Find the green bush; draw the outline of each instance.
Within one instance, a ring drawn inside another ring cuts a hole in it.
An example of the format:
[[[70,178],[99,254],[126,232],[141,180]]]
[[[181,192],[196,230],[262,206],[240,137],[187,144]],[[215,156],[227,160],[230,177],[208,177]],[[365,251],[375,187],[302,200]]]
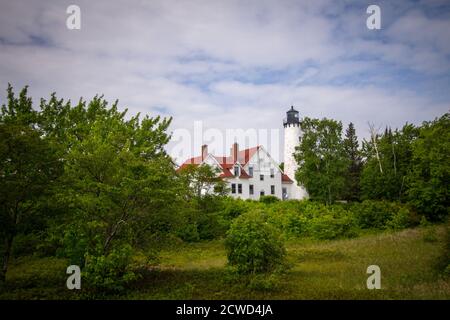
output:
[[[228,253],[228,264],[237,268],[238,273],[243,274],[269,272],[283,264],[286,253],[283,242],[280,237],[276,229],[265,220],[263,211],[256,210],[244,214],[234,220],[228,233],[225,243]]]
[[[268,204],[274,203],[280,201],[280,199],[275,196],[269,195],[265,195],[267,196],[261,196],[259,200],[259,201],[263,203]]]
[[[226,221],[223,217],[223,212],[212,212],[208,213],[201,214],[198,220],[198,227],[197,225],[198,235],[200,240],[210,240],[218,238],[224,236],[229,226],[229,222]]]
[[[41,253],[35,250],[40,247],[40,246],[43,241],[41,235],[36,233],[30,233],[26,234],[20,233],[14,239],[12,250],[14,257],[18,257],[23,256],[36,254]]]
[[[390,203],[383,201],[366,200],[361,203],[354,204],[352,208],[357,220],[358,224],[361,228],[367,229],[371,228],[382,229],[386,229],[387,223],[392,217],[393,212]]]
[[[269,214],[268,221],[281,229],[286,236],[303,237],[312,237],[318,239],[333,239],[341,237],[350,237],[356,234],[357,226],[352,212],[344,209],[342,205],[325,205],[317,202],[305,201],[288,201],[273,205],[268,210]]]
[[[132,267],[133,259],[133,251],[130,245],[125,245],[120,248],[116,248],[106,255],[86,255],[85,266],[82,271],[83,281],[84,284],[91,289],[106,291],[119,291],[124,289],[126,284],[138,278],[138,275],[134,272]]]
[[[252,201],[245,201],[241,199],[236,199],[229,197],[224,199],[223,200],[223,207],[224,205],[223,211],[224,217],[229,219],[230,220],[234,219],[235,218],[248,211],[250,207],[254,207],[256,202]]]
[[[359,226],[364,229],[374,228],[375,229],[384,229],[388,228],[398,230],[417,225],[419,224],[419,216],[413,211],[412,211],[408,205],[396,202],[370,200],[366,200],[362,202],[353,204],[350,208],[354,215]]]
[[[417,215],[415,213],[405,206],[399,206],[394,213],[391,219],[387,222],[387,226],[392,229],[397,230],[398,230],[410,227],[418,224],[419,223],[419,219]]]
[[[349,216],[335,217],[329,214],[327,214],[322,216],[311,219],[309,228],[309,232],[312,237],[321,240],[327,240],[334,239],[342,237],[351,237],[356,235],[355,226],[353,219]]]

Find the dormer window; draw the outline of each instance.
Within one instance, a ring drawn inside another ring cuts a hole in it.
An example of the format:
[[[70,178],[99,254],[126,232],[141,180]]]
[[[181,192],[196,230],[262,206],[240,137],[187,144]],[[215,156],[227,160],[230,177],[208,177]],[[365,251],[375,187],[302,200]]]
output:
[[[234,168],[234,176],[237,177],[240,175],[240,169],[238,165],[235,165]]]

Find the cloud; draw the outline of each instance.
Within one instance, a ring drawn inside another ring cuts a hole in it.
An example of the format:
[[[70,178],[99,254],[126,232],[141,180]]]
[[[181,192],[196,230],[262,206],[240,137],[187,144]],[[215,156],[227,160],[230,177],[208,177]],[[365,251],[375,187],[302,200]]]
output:
[[[223,1],[194,0],[190,1],[78,1],[82,17],[82,30],[70,31],[65,27],[66,9],[71,1],[44,1],[19,0],[0,3],[0,88],[5,88],[10,81],[17,89],[28,84],[35,101],[56,91],[58,96],[77,101],[82,96],[88,99],[99,93],[111,101],[119,99],[121,108],[129,107],[130,112],[174,117],[172,130],[185,129],[192,136],[195,121],[202,121],[205,128],[225,132],[228,128],[280,130],[279,141],[266,147],[275,157],[282,154],[282,119],[290,105],[298,106],[302,116],[335,118],[345,123],[354,122],[360,135],[365,137],[367,120],[380,125],[402,126],[406,121],[417,123],[431,119],[447,111],[450,105],[450,46],[449,21],[449,6],[442,2],[382,1],[382,30],[370,31],[365,26],[367,3],[363,2],[253,0],[244,2],[235,0]],[[183,156],[198,152],[201,141],[194,141]],[[4,90],[0,95],[3,102]],[[167,147],[174,148],[174,142]]]

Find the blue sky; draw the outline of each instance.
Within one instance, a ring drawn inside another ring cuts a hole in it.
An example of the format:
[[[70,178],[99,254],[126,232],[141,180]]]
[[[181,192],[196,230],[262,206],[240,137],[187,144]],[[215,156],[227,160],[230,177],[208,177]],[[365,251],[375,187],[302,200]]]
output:
[[[195,121],[202,121],[204,127],[223,131],[234,128],[281,130],[277,143],[268,142],[267,149],[281,161],[282,118],[292,103],[303,116],[336,118],[346,124],[355,123],[358,135],[365,138],[368,134],[368,120],[378,126],[402,126],[405,122],[420,123],[438,116],[450,110],[450,1],[287,1],[264,0],[118,1],[12,1],[0,0],[0,89],[0,98],[3,104],[8,81],[17,89],[28,84],[35,101],[54,92],[60,97],[77,101],[82,96],[88,99],[99,93],[111,101],[119,99],[121,108],[127,107],[130,112],[174,117],[172,128],[176,135],[192,132]],[[66,7],[76,3],[81,9],[81,30],[67,30],[66,25]],[[381,7],[381,30],[366,29],[367,8],[372,3]],[[199,151],[202,140],[186,142],[186,152],[174,155],[180,160]]]

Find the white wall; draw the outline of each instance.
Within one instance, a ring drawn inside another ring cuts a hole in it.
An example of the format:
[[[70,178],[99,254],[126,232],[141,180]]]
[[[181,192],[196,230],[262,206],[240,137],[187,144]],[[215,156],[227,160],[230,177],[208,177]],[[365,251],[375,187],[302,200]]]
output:
[[[282,193],[281,172],[278,166],[267,154],[262,148],[260,148],[244,167],[244,170],[249,174],[249,167],[253,165],[253,177],[248,179],[232,178],[227,178],[228,186],[231,190],[231,184],[233,183],[237,184],[240,183],[243,187],[243,194],[229,194],[233,197],[237,198],[258,200],[260,197],[260,193],[263,189],[266,195],[271,195],[271,185],[275,186],[275,196],[282,199]],[[249,195],[249,186],[251,183],[254,187],[254,195]],[[270,177],[271,169],[274,171],[274,178]],[[260,175],[264,175],[264,180],[260,181]],[[238,190],[236,186],[236,191]]]
[[[298,169],[298,165],[295,159],[294,155],[295,151],[295,147],[299,145],[300,140],[302,132],[301,133],[300,125],[290,124],[285,126],[284,133],[284,171],[294,183],[289,187],[289,199],[302,199],[308,197],[306,190],[302,187],[297,185],[297,181],[295,179],[295,173]]]

